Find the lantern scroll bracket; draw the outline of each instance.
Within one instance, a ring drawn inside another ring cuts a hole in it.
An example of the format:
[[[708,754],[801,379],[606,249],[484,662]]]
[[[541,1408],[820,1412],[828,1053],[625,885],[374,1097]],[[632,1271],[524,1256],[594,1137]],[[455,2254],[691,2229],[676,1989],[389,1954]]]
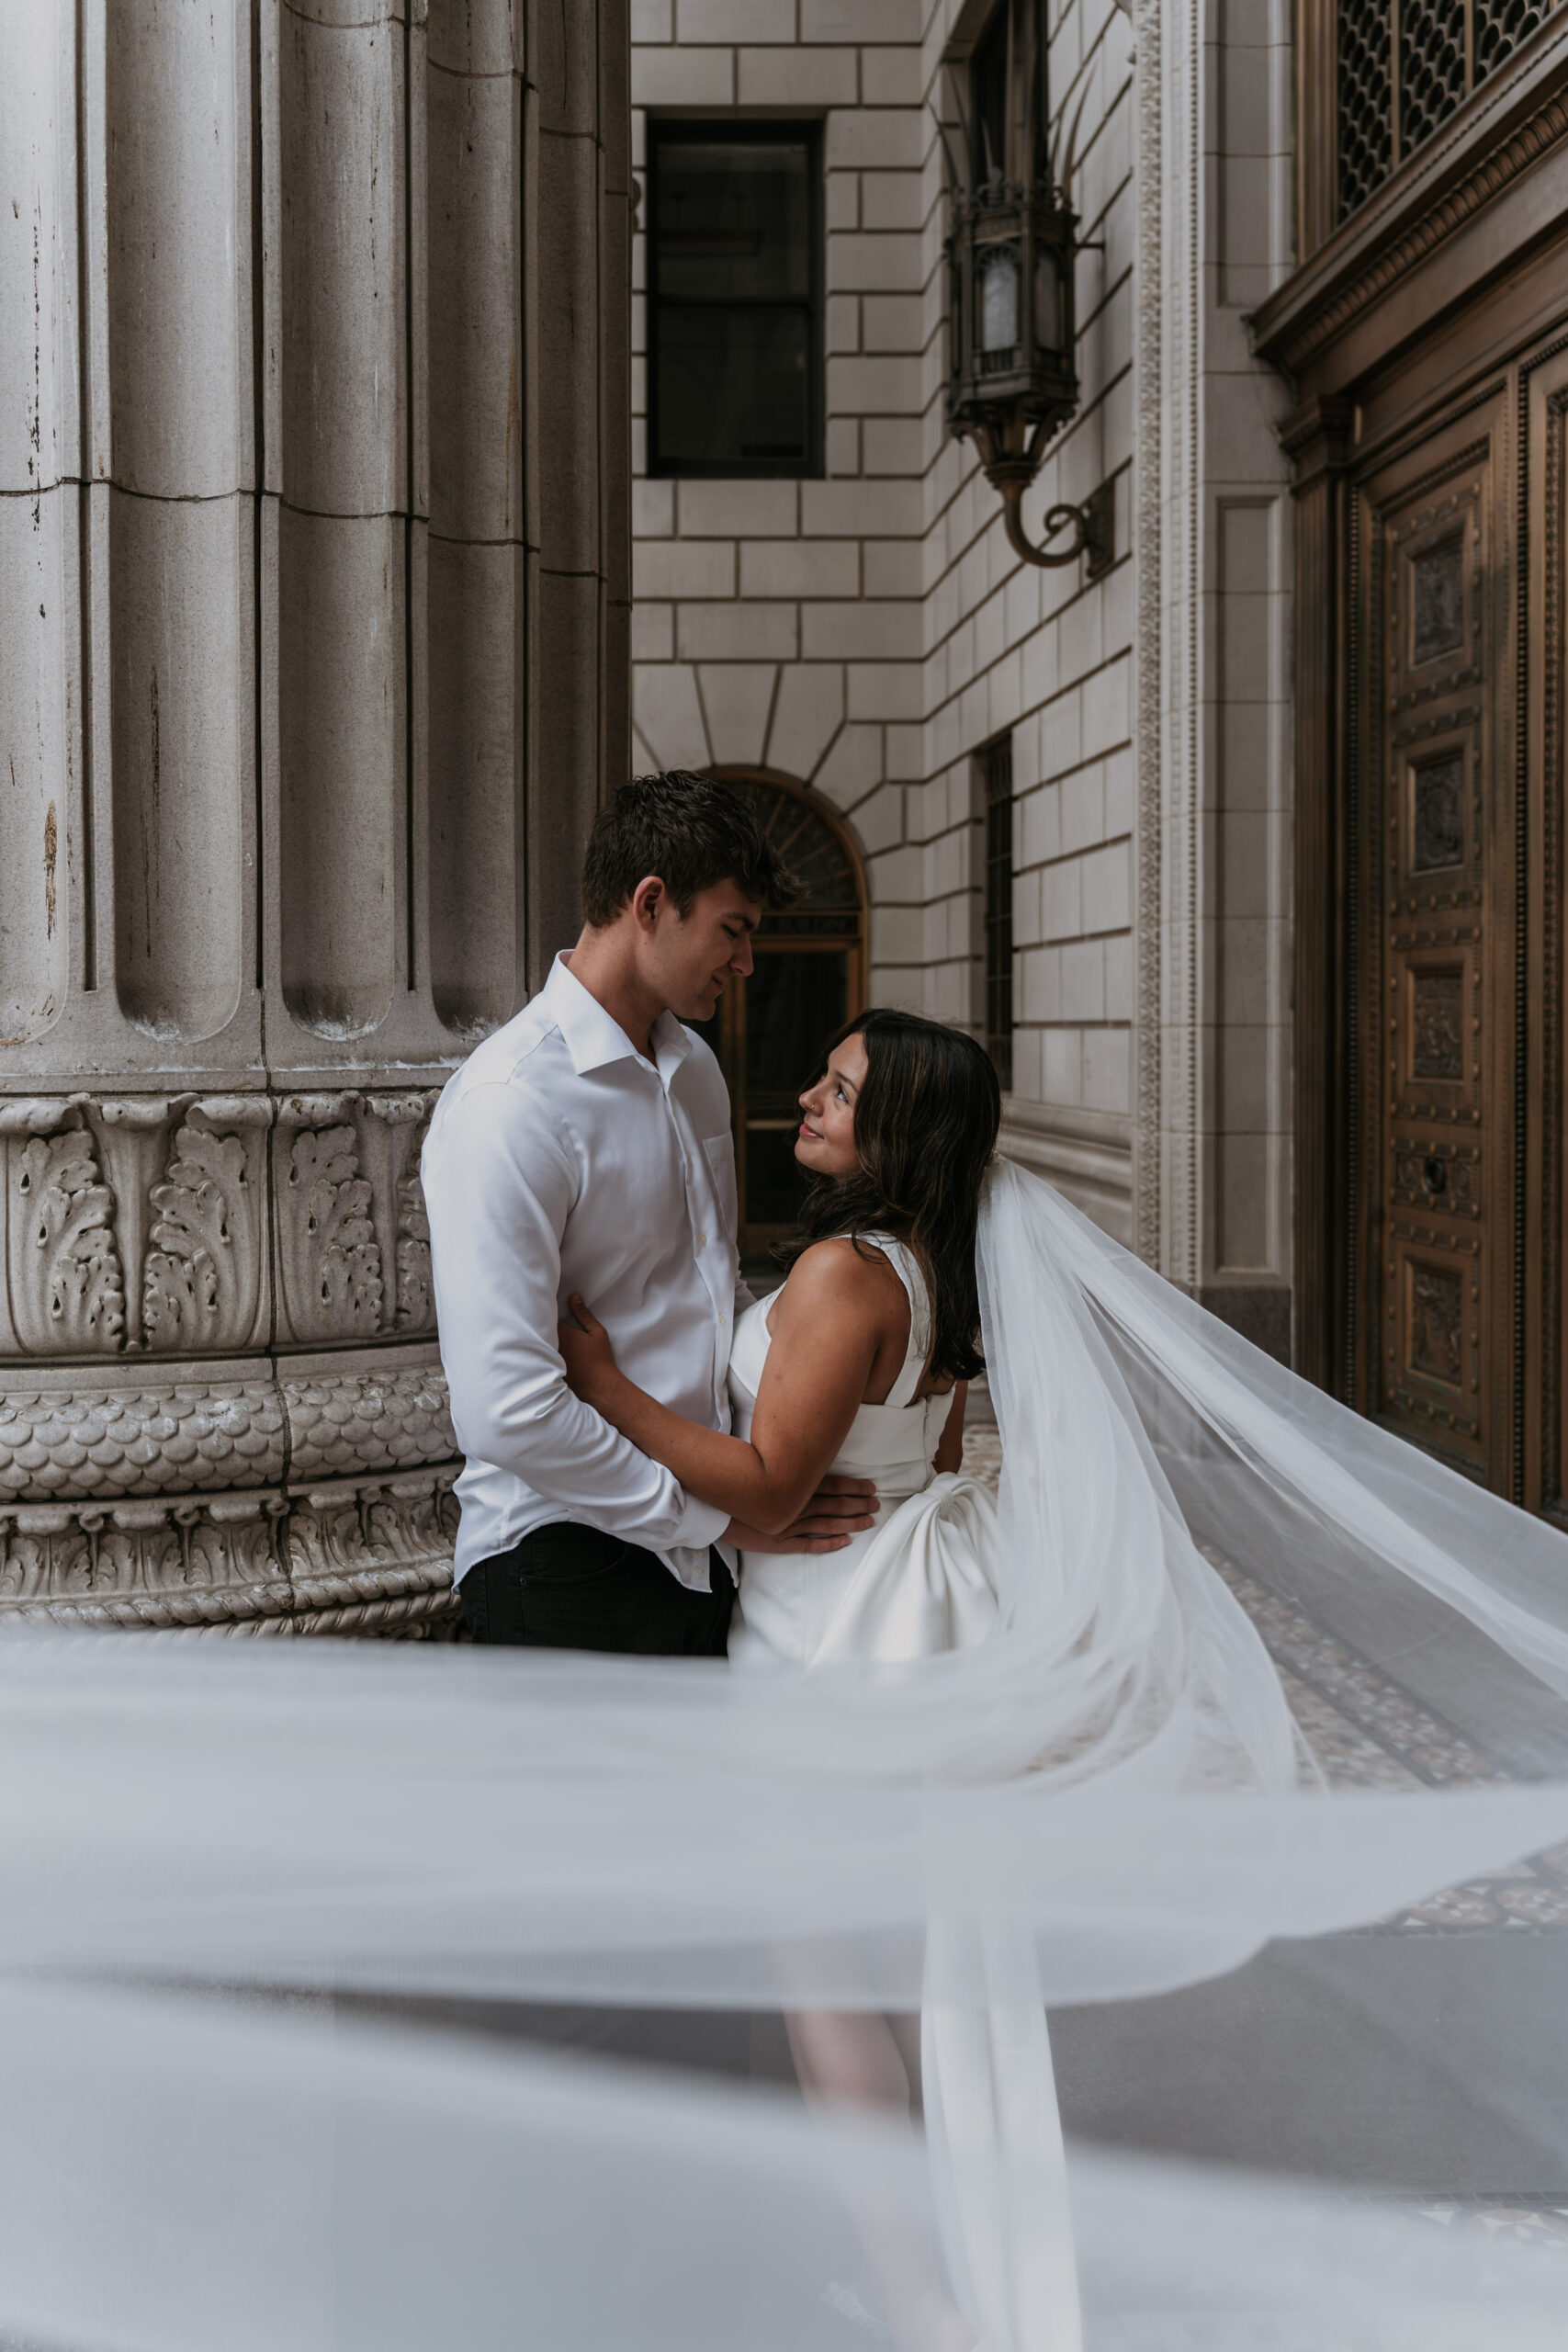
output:
[[[1013,481],[988,469],[988,478],[999,491],[1004,503],[1004,526],[1010,545],[1023,560],[1046,569],[1066,566],[1086,556],[1089,580],[1098,580],[1114,562],[1114,484],[1103,483],[1080,506],[1059,502],[1046,510],[1042,546],[1030,542],[1022,525],[1021,504],[1029,480]],[[1048,543],[1071,526],[1074,537],[1058,549]]]

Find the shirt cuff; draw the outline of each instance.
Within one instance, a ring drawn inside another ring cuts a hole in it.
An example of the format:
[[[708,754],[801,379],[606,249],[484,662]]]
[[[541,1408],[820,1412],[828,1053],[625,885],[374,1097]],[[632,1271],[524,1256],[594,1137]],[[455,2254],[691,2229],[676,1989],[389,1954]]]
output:
[[[685,1509],[678,1526],[675,1542],[680,1545],[697,1548],[705,1552],[717,1541],[729,1522],[730,1514],[688,1495]]]

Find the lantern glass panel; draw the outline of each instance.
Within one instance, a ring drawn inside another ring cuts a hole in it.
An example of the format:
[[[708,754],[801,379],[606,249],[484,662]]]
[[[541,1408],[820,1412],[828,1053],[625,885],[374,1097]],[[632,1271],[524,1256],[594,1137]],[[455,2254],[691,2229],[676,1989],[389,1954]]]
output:
[[[1012,348],[1019,342],[1019,272],[1016,259],[1009,253],[995,250],[982,263],[979,280],[980,348],[988,353]]]
[[[1050,246],[1037,250],[1034,270],[1033,334],[1037,348],[1052,352],[1062,351],[1064,341],[1062,316],[1060,263],[1056,251]]]

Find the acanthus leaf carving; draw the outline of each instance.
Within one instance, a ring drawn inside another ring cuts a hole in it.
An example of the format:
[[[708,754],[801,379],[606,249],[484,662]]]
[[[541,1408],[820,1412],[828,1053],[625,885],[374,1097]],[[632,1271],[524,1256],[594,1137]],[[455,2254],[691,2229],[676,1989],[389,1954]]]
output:
[[[278,1222],[284,1288],[292,1324],[298,1337],[331,1340],[373,1336],[379,1328],[382,1299],[381,1259],[371,1216],[371,1185],[359,1174],[352,1126],[297,1131],[289,1147]]]
[[[399,1187],[399,1236],[397,1247],[397,1329],[409,1333],[434,1329],[435,1320],[431,1260],[429,1222],[420,1174],[422,1149],[428,1128],[428,1118],[420,1127],[411,1145],[408,1168]]]
[[[434,1094],[423,1091],[405,1094],[365,1093],[358,1101],[355,1123],[360,1170],[370,1184],[372,1219],[381,1250],[384,1282],[383,1314],[387,1328],[406,1335],[434,1327],[426,1223],[418,1179],[419,1158]]]
[[[9,1215],[11,1301],[18,1340],[35,1353],[117,1352],[124,1346],[125,1289],[113,1225],[114,1197],[100,1170],[91,1134],[80,1125],[9,1143],[11,1193]]]
[[[236,1348],[245,1345],[254,1328],[262,1269],[262,1217],[250,1148],[243,1135],[221,1136],[187,1122],[177,1130],[166,1178],[151,1191],[155,1215],[144,1271],[143,1316],[149,1347],[156,1351]]]

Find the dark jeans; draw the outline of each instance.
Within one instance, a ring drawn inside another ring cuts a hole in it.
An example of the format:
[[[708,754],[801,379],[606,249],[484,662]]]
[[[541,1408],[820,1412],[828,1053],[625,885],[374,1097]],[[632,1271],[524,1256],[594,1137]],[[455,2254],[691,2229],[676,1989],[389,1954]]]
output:
[[[474,1643],[660,1656],[724,1656],[736,1590],[728,1570],[716,1550],[710,1553],[711,1593],[696,1592],[681,1584],[653,1554],[583,1525],[563,1521],[532,1531],[507,1552],[477,1563],[467,1571],[459,1588],[459,1601]]]

